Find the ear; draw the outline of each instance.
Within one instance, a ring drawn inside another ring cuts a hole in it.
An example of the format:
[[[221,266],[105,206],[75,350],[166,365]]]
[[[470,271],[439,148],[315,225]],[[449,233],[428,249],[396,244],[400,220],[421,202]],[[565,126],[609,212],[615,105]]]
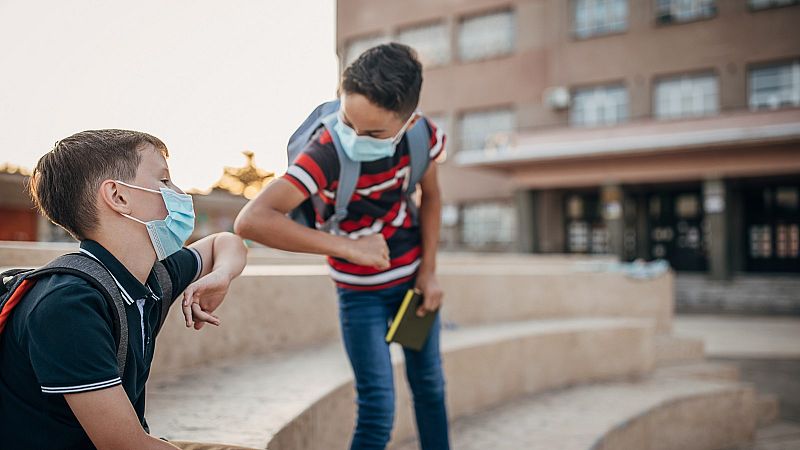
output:
[[[118,183],[112,180],[104,180],[100,186],[100,196],[105,204],[111,209],[121,214],[130,214],[132,211],[129,202],[129,188]]]

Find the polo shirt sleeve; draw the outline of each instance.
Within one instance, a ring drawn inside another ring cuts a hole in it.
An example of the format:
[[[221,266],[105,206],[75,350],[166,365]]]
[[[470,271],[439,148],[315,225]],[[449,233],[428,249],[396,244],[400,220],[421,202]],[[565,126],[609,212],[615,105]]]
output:
[[[426,123],[429,129],[431,137],[430,142],[430,158],[432,161],[443,162],[446,158],[446,150],[445,146],[446,142],[446,136],[442,128],[438,127],[435,123],[425,117]]]
[[[116,347],[110,314],[106,301],[100,292],[88,285],[76,283],[60,287],[47,294],[30,314],[27,324],[27,348],[34,373],[44,394],[65,394],[91,391],[108,388],[121,384],[116,355]]]
[[[163,262],[169,274],[173,288],[173,297],[169,302],[174,302],[192,282],[198,279],[203,267],[202,259],[199,253],[195,249],[189,248],[183,248],[163,261]]]

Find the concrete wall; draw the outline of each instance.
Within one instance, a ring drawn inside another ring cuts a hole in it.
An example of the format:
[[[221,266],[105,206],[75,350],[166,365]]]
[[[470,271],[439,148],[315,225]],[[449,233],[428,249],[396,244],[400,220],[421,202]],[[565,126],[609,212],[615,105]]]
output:
[[[564,266],[527,266],[492,264],[449,265],[440,271],[440,280],[446,295],[442,317],[446,327],[459,327],[480,324],[552,318],[611,317],[650,319],[659,333],[668,333],[672,327],[672,274],[649,280],[633,280],[620,273],[577,272]],[[154,373],[173,371],[228,357],[271,353],[275,351],[300,348],[335,340],[339,337],[338,308],[334,289],[325,267],[310,265],[281,266],[249,266],[243,276],[234,281],[227,299],[218,311],[223,324],[218,328],[208,326],[200,332],[185,329],[180,309],[173,308],[161,336],[154,362]]]

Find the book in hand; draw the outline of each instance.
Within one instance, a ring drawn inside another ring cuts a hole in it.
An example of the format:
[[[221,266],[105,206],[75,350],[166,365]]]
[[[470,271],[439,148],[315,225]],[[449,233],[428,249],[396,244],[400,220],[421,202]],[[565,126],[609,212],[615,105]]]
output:
[[[408,349],[420,351],[426,342],[431,329],[439,311],[430,312],[426,313],[424,317],[419,317],[416,312],[419,307],[423,304],[423,294],[419,291],[413,289],[409,289],[396,315],[392,321],[390,328],[386,336],[386,343],[396,342]]]

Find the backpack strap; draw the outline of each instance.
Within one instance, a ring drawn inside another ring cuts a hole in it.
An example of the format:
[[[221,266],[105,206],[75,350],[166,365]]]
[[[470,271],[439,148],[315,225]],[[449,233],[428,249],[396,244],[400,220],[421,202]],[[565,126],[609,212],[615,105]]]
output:
[[[79,253],[69,253],[56,258],[41,268],[32,271],[23,278],[27,279],[52,274],[69,274],[82,278],[99,291],[113,308],[112,320],[117,348],[117,359],[120,377],[124,374],[127,359],[128,341],[128,330],[127,317],[125,309],[125,301],[115,280],[106,267],[92,257]]]
[[[425,118],[421,117],[412,128],[407,131],[406,136],[408,142],[410,158],[410,173],[407,186],[405,188],[405,199],[407,203],[407,207],[415,223],[418,223],[418,208],[411,197],[416,190],[416,186],[421,180],[428,168],[430,163],[430,140],[431,136]]]
[[[161,313],[159,323],[154,335],[157,335],[160,331],[165,321],[170,309],[174,296],[171,277],[170,277],[165,265],[161,261],[157,261],[153,269],[155,273],[157,281],[162,291],[161,300]]]
[[[340,166],[340,170],[335,200],[334,214],[320,227],[324,231],[330,231],[336,234],[341,234],[339,227],[340,222],[344,220],[347,216],[347,208],[355,191],[357,182],[360,175],[360,163],[351,159],[344,151],[339,138],[338,134],[334,131],[334,127],[338,121],[338,113],[332,113],[322,119],[322,123],[328,130],[337,153]]]

